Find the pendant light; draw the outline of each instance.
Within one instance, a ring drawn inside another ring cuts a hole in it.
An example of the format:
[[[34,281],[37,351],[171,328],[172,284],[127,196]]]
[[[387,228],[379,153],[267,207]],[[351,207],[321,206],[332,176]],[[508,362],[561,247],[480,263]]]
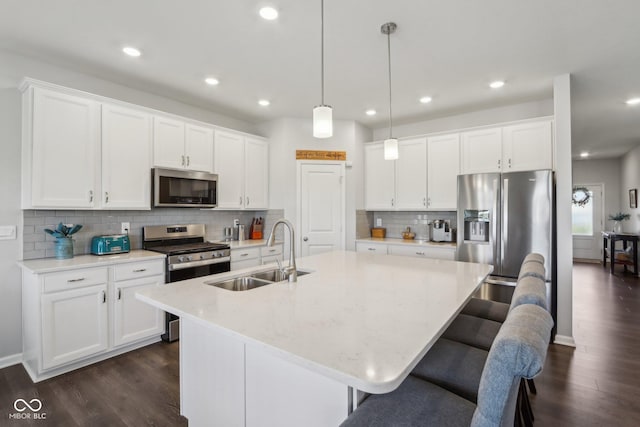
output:
[[[392,136],[392,101],[391,78],[391,54],[390,35],[394,33],[397,28],[396,24],[392,22],[388,22],[381,26],[381,33],[387,35],[388,47],[388,65],[389,87],[389,138],[384,141],[384,160],[395,160],[399,158],[398,147],[398,139]]]
[[[324,104],[324,99],[324,0],[321,0],[321,104],[313,108],[313,136],[317,138],[327,138],[332,137],[333,132],[332,117],[332,107]]]

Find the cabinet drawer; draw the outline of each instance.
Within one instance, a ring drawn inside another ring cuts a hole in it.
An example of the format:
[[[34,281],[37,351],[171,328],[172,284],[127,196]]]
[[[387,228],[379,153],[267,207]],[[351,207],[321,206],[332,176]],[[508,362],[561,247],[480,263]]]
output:
[[[378,243],[368,243],[360,242],[356,244],[356,251],[359,252],[377,253],[382,254],[386,254],[388,253],[387,249],[387,245]]]
[[[126,263],[113,266],[113,281],[119,281],[126,280],[157,275],[164,275],[164,261],[160,260],[153,260],[155,261],[150,261],[130,263]]]
[[[258,258],[253,258],[251,259],[245,259],[237,261],[233,261],[230,263],[230,267],[232,271],[233,271],[246,268],[256,267],[260,265],[260,259]]]
[[[389,253],[393,255],[407,256],[427,258],[438,259],[454,260],[455,256],[455,248],[449,247],[439,247],[401,246],[389,245]]]
[[[256,248],[238,249],[231,250],[231,262],[259,258],[260,256],[260,249],[262,249],[258,247],[254,247]]]
[[[103,268],[83,269],[74,270],[56,273],[52,273],[43,275],[43,292],[53,292],[78,288],[107,283],[108,277],[108,268],[104,267]]]
[[[260,248],[260,253],[262,257],[281,255],[283,251],[283,246],[281,245],[275,245],[271,247],[267,246],[263,247]]]

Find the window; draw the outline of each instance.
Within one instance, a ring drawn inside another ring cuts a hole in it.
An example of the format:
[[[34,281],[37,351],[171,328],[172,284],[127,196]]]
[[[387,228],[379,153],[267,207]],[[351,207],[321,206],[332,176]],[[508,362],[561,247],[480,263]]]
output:
[[[593,195],[592,191],[589,191],[589,197],[585,203],[579,204],[572,203],[572,234],[575,236],[592,236],[594,227],[593,226]]]

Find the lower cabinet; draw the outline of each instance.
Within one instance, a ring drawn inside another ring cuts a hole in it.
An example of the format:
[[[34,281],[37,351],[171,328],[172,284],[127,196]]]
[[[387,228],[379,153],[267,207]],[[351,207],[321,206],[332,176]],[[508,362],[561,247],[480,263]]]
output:
[[[247,268],[254,267],[274,262],[277,262],[276,259],[282,260],[283,244],[277,244],[271,247],[263,246],[257,246],[242,248],[231,248],[231,271]]]
[[[357,242],[356,245],[356,252],[364,252],[384,254],[388,254],[388,248],[386,244],[379,243]]]
[[[362,252],[373,253],[425,258],[451,260],[455,260],[456,256],[456,246],[421,245],[415,244],[389,243],[373,242],[361,241],[356,243],[356,252]]]
[[[135,293],[147,287],[160,286],[164,283],[164,260],[157,259],[150,261],[124,263],[107,267],[84,268],[52,273],[34,274],[27,270],[23,270],[23,362],[34,382],[51,377],[132,349],[159,339],[164,330],[163,312],[136,299]]]

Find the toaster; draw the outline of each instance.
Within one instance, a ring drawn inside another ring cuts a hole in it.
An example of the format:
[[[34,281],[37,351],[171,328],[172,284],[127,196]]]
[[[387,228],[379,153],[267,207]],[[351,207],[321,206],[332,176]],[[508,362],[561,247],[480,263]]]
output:
[[[130,240],[128,235],[123,234],[119,235],[107,235],[93,236],[91,244],[91,253],[95,255],[104,255],[124,253],[128,253],[130,250]]]

